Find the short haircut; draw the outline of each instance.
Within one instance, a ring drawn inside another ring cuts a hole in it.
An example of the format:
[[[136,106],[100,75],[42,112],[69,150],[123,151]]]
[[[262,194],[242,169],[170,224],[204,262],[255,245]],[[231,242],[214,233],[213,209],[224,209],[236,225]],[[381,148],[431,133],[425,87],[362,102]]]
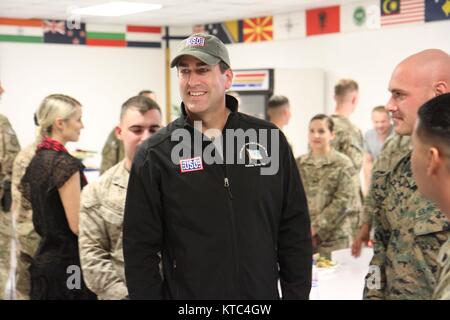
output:
[[[358,91],[359,88],[357,82],[351,79],[342,79],[335,85],[334,90],[335,96],[340,97],[344,97],[351,92],[356,91]]]
[[[377,112],[382,113],[386,113],[389,117],[390,119],[390,114],[385,107],[386,106],[379,105],[381,106],[377,106],[372,109],[372,113]]]
[[[275,95],[271,97],[268,102],[268,109],[275,109],[285,105],[289,105],[289,101],[287,97],[280,95]]]
[[[331,117],[328,116],[324,114],[317,114],[311,118],[310,123],[311,123],[315,120],[325,120],[327,124],[328,129],[329,127],[330,132],[333,132],[334,130],[334,122]]]
[[[147,112],[151,110],[157,110],[161,115],[161,110],[158,104],[154,100],[149,98],[145,96],[138,95],[130,98],[122,105],[121,110],[120,119],[122,120],[127,110],[134,108],[138,110],[141,114],[145,114]]]
[[[416,133],[424,142],[435,143],[445,148],[450,151],[450,93],[446,93],[438,96],[426,102],[418,111],[418,119],[419,119]],[[448,153],[447,156],[450,156]]]
[[[150,94],[154,94],[154,91],[150,90],[143,90],[139,92],[138,95],[140,96]]]

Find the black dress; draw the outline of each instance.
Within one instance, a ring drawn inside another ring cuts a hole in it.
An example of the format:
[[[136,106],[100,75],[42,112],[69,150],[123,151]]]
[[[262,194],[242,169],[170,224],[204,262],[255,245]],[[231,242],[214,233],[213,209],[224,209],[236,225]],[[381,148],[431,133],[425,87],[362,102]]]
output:
[[[86,183],[82,171],[84,167],[79,160],[62,151],[41,149],[37,151],[22,179],[20,188],[26,200],[30,201],[33,214],[33,220],[34,228],[41,238],[40,244],[30,267],[31,286],[30,299],[35,300],[49,299],[54,300],[67,300],[96,299],[95,295],[86,287],[82,277],[78,247],[78,237],[70,230],[63,205],[58,191],[73,174],[80,171],[82,189]]]

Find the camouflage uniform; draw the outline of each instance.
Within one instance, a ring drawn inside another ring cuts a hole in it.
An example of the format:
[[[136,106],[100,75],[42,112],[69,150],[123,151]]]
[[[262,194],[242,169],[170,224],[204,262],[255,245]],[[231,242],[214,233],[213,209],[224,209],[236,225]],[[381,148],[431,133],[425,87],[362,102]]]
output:
[[[20,146],[16,135],[8,119],[4,116],[0,114],[0,199],[2,199],[4,195],[4,189],[3,189],[5,182],[11,181],[11,177],[14,158],[20,150]],[[3,207],[0,206],[0,299],[2,299],[4,293],[7,280],[8,280],[10,268],[10,259],[11,241],[13,237],[13,233],[12,216],[11,212],[4,212]]]
[[[100,168],[100,174],[102,174],[109,169],[124,159],[125,155],[124,149],[123,142],[116,137],[114,128],[109,135],[105,144],[102,151],[102,160]]]
[[[37,141],[19,152],[14,162],[12,178],[12,196],[14,213],[16,220],[16,229],[17,239],[19,244],[16,274],[16,297],[20,300],[29,300],[30,285],[31,281],[28,269],[31,265],[32,259],[39,244],[40,238],[34,229],[32,218],[32,213],[22,200],[22,195],[18,188],[28,166],[36,152]]]
[[[400,159],[407,154],[410,149],[410,136],[403,136],[396,134],[394,134],[386,140],[384,144],[380,154],[378,158],[375,162],[373,167],[372,172],[373,173],[377,171],[384,172],[391,170]],[[375,203],[374,204],[372,189],[373,189],[372,182],[368,194],[364,200],[364,205],[361,216],[360,221],[360,225],[365,224],[372,225],[372,222]]]
[[[439,254],[438,261],[440,268],[440,274],[438,282],[434,292],[433,299],[446,300],[450,300],[450,238],[444,245],[441,249]]]
[[[424,199],[419,192],[412,176],[411,165],[411,152],[408,152],[396,165],[393,170],[386,173],[378,171],[374,173],[373,194],[376,205],[374,215],[375,240],[374,249],[374,256],[371,262],[372,270],[376,269],[380,271],[379,286],[373,286],[373,274],[368,273],[364,295],[364,299],[430,299],[434,290],[439,270],[438,261],[438,254],[441,247],[447,240],[450,234],[450,222],[443,213],[438,210],[434,204]]]
[[[85,282],[89,289],[98,295],[98,299],[122,299],[127,297],[128,293],[125,283],[123,250],[122,243],[122,232],[123,216],[129,173],[124,167],[124,160],[107,171],[96,181],[88,185],[82,192],[79,232],[79,245],[81,264]]]
[[[326,156],[315,158],[310,153],[297,159],[297,165],[300,171],[306,193],[311,220],[312,227],[316,230],[319,237],[318,252],[322,255],[330,258],[332,251],[349,247],[348,230],[348,213],[353,209],[348,207],[354,197],[356,196],[353,176],[354,170],[351,160],[343,154],[331,149],[330,153]]]
[[[332,141],[332,146],[338,151],[349,157],[352,162],[355,169],[353,177],[354,181],[355,191],[359,196],[354,198],[354,202],[352,205],[355,211],[349,214],[350,218],[349,219],[351,226],[350,240],[352,239],[358,230],[359,220],[362,204],[362,195],[360,177],[359,175],[361,170],[363,159],[364,150],[363,145],[363,136],[361,130],[352,123],[349,119],[339,115],[332,115],[331,117],[334,123],[334,127],[335,137]]]

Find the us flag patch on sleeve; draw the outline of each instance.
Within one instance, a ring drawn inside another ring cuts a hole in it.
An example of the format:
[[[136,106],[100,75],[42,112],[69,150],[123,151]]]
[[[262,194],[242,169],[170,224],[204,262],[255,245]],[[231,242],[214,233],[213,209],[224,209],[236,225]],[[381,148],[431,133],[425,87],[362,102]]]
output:
[[[203,170],[203,166],[201,157],[199,156],[197,157],[188,159],[184,159],[180,160],[180,168],[182,173],[190,172],[194,171]]]

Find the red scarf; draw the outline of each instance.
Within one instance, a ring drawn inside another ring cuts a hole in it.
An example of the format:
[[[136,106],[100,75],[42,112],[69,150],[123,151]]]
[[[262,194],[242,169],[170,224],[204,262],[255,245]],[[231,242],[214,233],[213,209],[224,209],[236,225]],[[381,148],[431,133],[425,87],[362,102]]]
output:
[[[51,150],[59,152],[64,152],[68,154],[70,154],[69,153],[63,144],[58,141],[53,139],[49,137],[45,137],[42,141],[37,147],[37,150]],[[83,171],[80,170],[81,177],[82,183],[82,187],[86,185],[87,184],[87,180],[83,172]]]
[[[42,141],[37,147],[37,150],[49,150],[60,151],[64,152],[68,154],[68,152],[64,145],[60,143],[60,142],[49,137],[45,137]]]

